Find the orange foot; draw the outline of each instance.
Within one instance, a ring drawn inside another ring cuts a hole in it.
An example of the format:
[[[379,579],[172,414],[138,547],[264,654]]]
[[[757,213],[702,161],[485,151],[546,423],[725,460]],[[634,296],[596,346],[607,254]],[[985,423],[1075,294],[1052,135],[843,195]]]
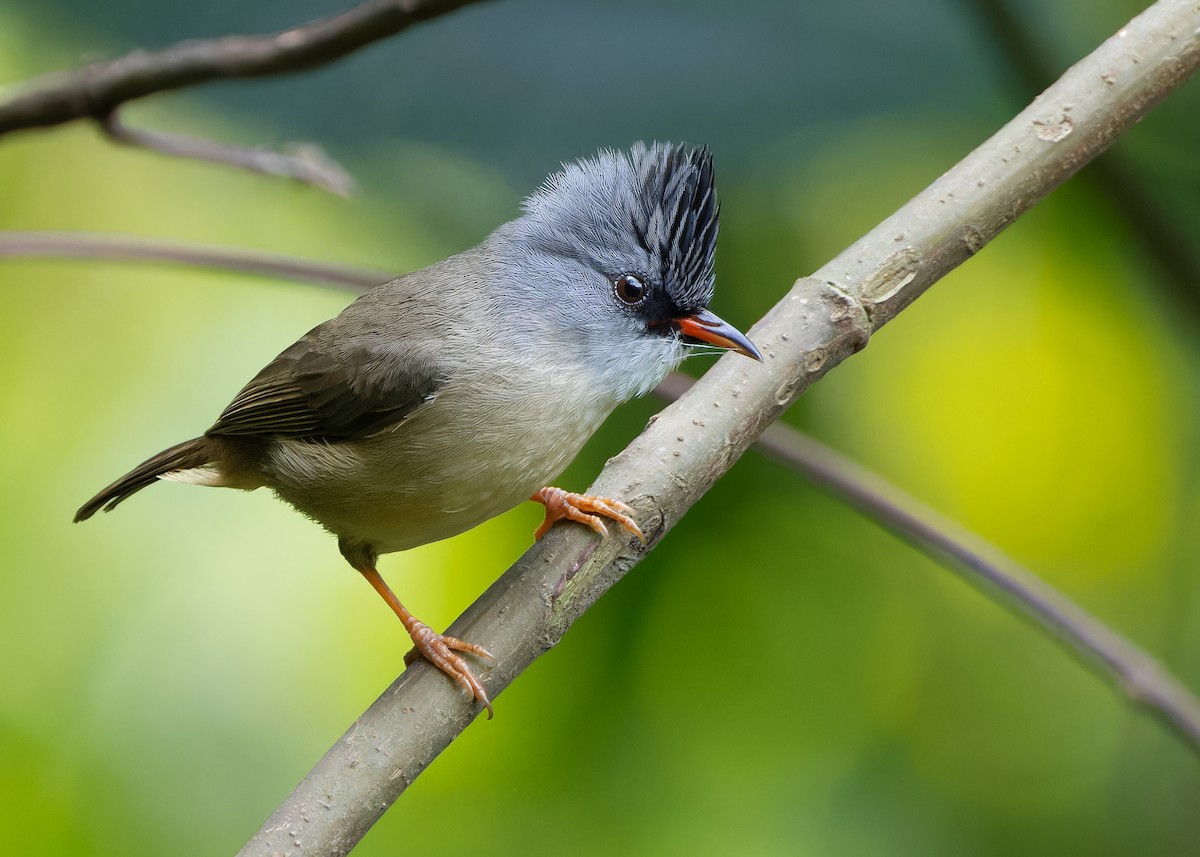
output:
[[[486,707],[489,720],[494,714],[486,690],[457,652],[471,653],[494,665],[496,659],[485,649],[477,645],[437,633],[410,613],[399,600],[375,568],[375,555],[373,549],[358,555],[352,550],[348,550],[344,541],[341,546],[349,561],[365,578],[398,616],[416,647],[404,657],[406,665],[410,665],[419,657],[424,657]]]
[[[463,641],[454,637],[437,633],[424,623],[414,619],[405,625],[416,647],[405,656],[405,665],[410,665],[419,657],[423,657],[456,682],[471,696],[483,704],[488,713],[488,720],[493,716],[492,706],[485,689],[462,658],[454,652],[470,653],[494,665],[495,659],[487,650],[475,644]]]
[[[608,538],[608,531],[600,516],[606,517],[615,521],[645,544],[645,536],[630,515],[634,512],[632,508],[620,501],[599,496],[571,493],[555,487],[545,487],[529,498],[546,506],[547,512],[542,524],[535,533],[535,540],[540,540],[553,524],[560,520],[566,519],[585,524],[604,538]]]

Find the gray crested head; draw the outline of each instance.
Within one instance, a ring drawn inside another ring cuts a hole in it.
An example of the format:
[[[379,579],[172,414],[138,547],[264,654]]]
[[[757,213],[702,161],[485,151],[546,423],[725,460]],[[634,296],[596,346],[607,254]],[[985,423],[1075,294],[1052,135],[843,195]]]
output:
[[[505,319],[509,345],[538,355],[553,350],[557,358],[551,365],[563,375],[568,361],[606,407],[653,388],[694,346],[731,349],[750,356],[759,356],[747,338],[707,309],[714,292],[713,265],[718,228],[718,212],[711,155],[706,148],[674,144],[635,144],[628,153],[607,151],[564,167],[523,203],[524,215],[494,231],[478,250],[498,272],[480,282],[491,314]]]
[[[719,206],[716,197],[711,152],[705,147],[656,142],[649,145],[638,142],[628,153],[604,150],[592,157],[565,166],[522,203],[525,214],[517,223],[521,235],[532,250],[572,259],[611,278],[633,273],[646,281],[651,291],[643,315],[653,323],[707,307],[714,292],[713,264],[718,230]]]

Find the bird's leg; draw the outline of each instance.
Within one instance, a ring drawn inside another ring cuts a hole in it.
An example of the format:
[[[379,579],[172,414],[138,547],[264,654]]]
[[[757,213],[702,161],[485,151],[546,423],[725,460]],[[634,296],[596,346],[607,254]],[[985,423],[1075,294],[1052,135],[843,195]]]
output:
[[[375,568],[373,556],[368,557],[359,552],[352,558],[347,556],[351,563],[372,586],[397,615],[412,639],[418,653],[452,679],[486,708],[490,720],[493,716],[493,709],[485,689],[462,658],[456,652],[470,653],[490,662],[495,663],[495,659],[485,648],[450,636],[437,633],[410,613],[399,600]],[[406,657],[406,664],[412,662]]]
[[[555,487],[544,487],[531,496],[530,500],[541,503],[546,507],[546,515],[542,523],[535,533],[535,540],[540,540],[553,524],[560,520],[566,519],[585,524],[604,538],[608,538],[608,530],[601,519],[601,515],[615,521],[645,544],[646,538],[631,516],[634,510],[626,504],[618,500],[592,495],[571,493]]]

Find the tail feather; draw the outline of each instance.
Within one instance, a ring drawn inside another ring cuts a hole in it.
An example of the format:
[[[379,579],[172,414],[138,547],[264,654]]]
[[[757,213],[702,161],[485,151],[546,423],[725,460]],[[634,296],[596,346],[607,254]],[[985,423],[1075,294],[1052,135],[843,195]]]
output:
[[[162,451],[104,489],[80,508],[74,518],[75,523],[86,520],[102,508],[109,511],[133,494],[151,484],[164,474],[203,466],[210,463],[211,459],[206,439],[202,437],[186,441]]]

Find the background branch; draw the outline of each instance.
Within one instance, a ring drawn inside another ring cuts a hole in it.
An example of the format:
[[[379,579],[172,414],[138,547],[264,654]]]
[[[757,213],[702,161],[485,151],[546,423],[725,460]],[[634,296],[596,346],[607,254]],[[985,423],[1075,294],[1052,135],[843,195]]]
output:
[[[1200,700],[1158,661],[992,545],[844,455],[779,420],[769,426],[753,445],[754,450],[821,486],[885,528],[902,537],[934,559],[957,571],[960,577],[982,593],[1028,619],[1055,638],[1103,678],[1110,680],[1126,697],[1162,718],[1193,751],[1200,755]],[[656,392],[672,402],[685,393],[693,381],[675,372]]]
[[[147,149],[170,156],[200,160],[235,167],[259,174],[287,178],[347,197],[354,191],[356,184],[348,172],[314,143],[291,144],[287,152],[230,145],[194,136],[131,128],[121,120],[119,109],[115,109],[98,122],[107,138],[122,144]]]
[[[1200,8],[1191,0],[1160,0],[1080,63],[977,150],[811,278],[801,280],[750,333],[767,358],[762,366],[726,357],[607,466],[589,490],[631,502],[650,540],[645,548],[615,538],[600,545],[578,528],[559,527],[530,550],[451,626],[450,633],[485,644],[499,659],[483,679],[493,699],[539,655],[556,643],[575,620],[652,548],[776,417],[816,380],[866,343],[870,335],[1108,145],[1193,73],[1200,62]],[[477,714],[436,671],[419,662],[402,674],[332,748],[240,853],[344,854]]]
[[[289,151],[231,145],[187,135],[130,128],[119,117],[121,105],[148,95],[216,80],[265,76],[300,71],[328,63],[425,20],[448,13],[477,0],[369,0],[341,14],[266,36],[227,36],[215,39],[186,41],[157,52],[136,51],[114,60],[97,62],[69,72],[46,75],[26,84],[23,92],[0,104],[0,135],[19,129],[51,126],[86,118],[94,119],[108,138],[123,144],[149,149],[166,155],[207,161],[262,174],[288,178],[346,197],[356,188],[349,173],[314,143],[292,144]]]
[[[102,119],[124,103],[153,94],[218,80],[266,76],[308,70],[341,58],[372,43],[396,34],[411,26],[455,10],[477,0],[368,0],[341,14],[272,34],[256,36],[232,35],[214,39],[185,41],[158,52],[135,51],[117,59],[93,63],[75,70],[38,77],[24,86],[24,91],[0,105],[0,135],[19,129],[52,126],[79,119]]]
[[[135,236],[92,233],[41,231],[0,231],[0,257],[60,257],[146,263],[163,263],[246,273],[344,288],[357,293],[393,279],[393,274],[364,268],[320,262],[260,251],[140,238]]]

